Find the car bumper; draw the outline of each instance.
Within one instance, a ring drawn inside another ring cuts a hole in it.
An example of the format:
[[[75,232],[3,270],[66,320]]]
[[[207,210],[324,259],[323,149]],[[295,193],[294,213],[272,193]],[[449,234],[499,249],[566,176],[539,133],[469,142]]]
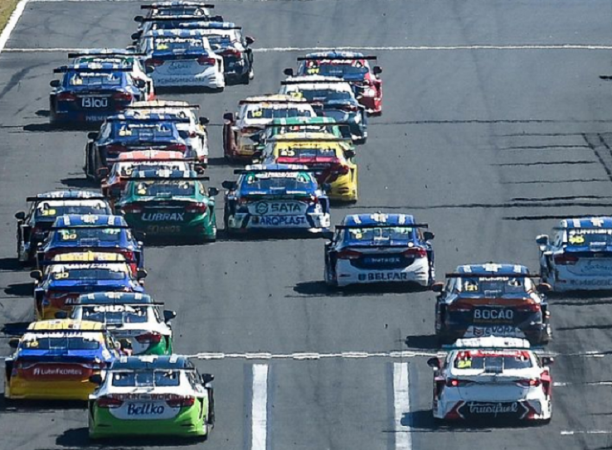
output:
[[[571,291],[577,291],[590,290],[594,291],[599,290],[612,290],[612,276],[578,276],[566,270],[558,270],[554,278],[547,280],[551,285],[554,291],[558,292]]]
[[[154,83],[157,88],[170,88],[193,87],[199,87],[213,89],[225,88],[225,81],[222,73],[218,73],[210,74],[205,72],[205,73],[194,75],[175,75],[169,76],[163,75],[153,76]]]
[[[493,400],[489,401],[480,400],[476,401],[451,399],[453,400],[438,400],[434,402],[433,413],[434,418],[449,421],[469,421],[488,420],[511,421],[530,421],[549,420],[552,415],[552,406],[550,400],[543,397],[524,400],[506,401]]]
[[[91,393],[94,391],[97,386],[87,380],[67,381],[59,381],[35,382],[17,378],[11,378],[10,382],[8,398],[13,399],[42,400],[69,400],[86,401]]]
[[[365,284],[417,284],[424,287],[429,286],[430,280],[429,267],[426,258],[423,258],[423,262],[415,262],[409,266],[401,269],[369,269],[367,270],[354,267],[347,260],[339,260],[336,264],[336,273],[337,285],[341,287],[350,285]]]
[[[258,216],[247,213],[238,213],[228,218],[228,226],[230,230],[234,232],[263,231],[269,232],[278,231],[300,231],[317,233],[328,230],[331,226],[330,215],[321,213],[319,214],[313,213],[304,215],[286,216],[281,215],[273,216]]]

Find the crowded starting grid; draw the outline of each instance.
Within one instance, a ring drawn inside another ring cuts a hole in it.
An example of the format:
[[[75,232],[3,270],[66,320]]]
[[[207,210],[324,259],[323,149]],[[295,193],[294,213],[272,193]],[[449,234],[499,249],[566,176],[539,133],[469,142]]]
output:
[[[182,447],[343,449],[502,448],[605,448],[609,446],[610,299],[612,248],[609,186],[612,170],[607,51],[612,48],[606,2],[548,1],[510,5],[503,3],[400,2],[396,0],[224,1],[171,22],[166,13],[135,0],[23,0],[0,37],[0,121],[5,139],[0,177],[4,226],[0,264],[1,306],[6,345],[1,429],[7,448],[97,448],[101,445]],[[159,435],[208,437],[206,442],[146,437],[156,425]],[[32,198],[38,194],[62,190],[66,197]],[[92,49],[111,49],[112,55],[86,55]],[[147,16],[167,16],[151,28]],[[14,212],[19,210],[16,253]]]

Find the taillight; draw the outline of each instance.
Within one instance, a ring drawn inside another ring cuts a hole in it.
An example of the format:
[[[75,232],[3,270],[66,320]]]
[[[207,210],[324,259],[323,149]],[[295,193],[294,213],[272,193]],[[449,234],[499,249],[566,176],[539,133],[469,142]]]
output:
[[[150,332],[135,337],[136,340],[140,343],[158,343],[161,341],[162,335],[159,333],[154,332]]]
[[[561,265],[572,265],[576,264],[577,261],[578,263],[579,258],[575,256],[567,254],[560,254],[554,256],[554,260],[556,264]]]
[[[148,68],[153,69],[164,64],[164,61],[160,59],[150,58],[152,59],[147,59],[145,62],[145,66]]]
[[[451,378],[446,380],[446,386],[449,387],[459,387],[468,385],[474,383],[471,381],[466,380],[454,379]]]
[[[472,306],[470,303],[466,302],[462,302],[458,301],[460,302],[452,302],[449,306],[448,304],[447,310],[450,312],[469,312],[472,310]]]
[[[64,92],[57,95],[57,100],[60,101],[66,101],[70,102],[75,101],[77,100],[77,96],[71,93],[67,92]]]
[[[339,108],[339,109],[343,111],[352,112],[358,111],[359,108],[357,106],[353,105],[344,105]]]
[[[517,311],[528,312],[539,312],[541,309],[540,305],[535,303],[529,303],[527,304],[518,306],[516,309]]]
[[[169,407],[173,408],[180,407],[188,407],[193,406],[195,402],[195,398],[193,397],[188,397],[174,396],[172,397],[167,399],[166,401]]]
[[[121,208],[124,213],[137,214],[139,214],[143,212],[143,207],[138,205],[129,204],[127,205],[126,205]]]
[[[241,53],[239,50],[232,48],[228,48],[221,53],[222,56],[229,56],[239,58],[243,55]]]
[[[342,250],[344,251],[340,251],[337,255],[338,259],[354,260],[359,258],[363,255],[361,253],[353,250]]]
[[[408,257],[421,258],[426,257],[427,253],[425,249],[421,248],[411,248],[409,249],[404,251],[403,254]]]
[[[206,212],[207,207],[205,203],[193,203],[186,207],[186,211],[187,213],[191,213],[202,214]]]
[[[187,146],[184,144],[180,144],[176,143],[178,144],[172,144],[168,146],[167,146],[166,150],[171,151],[179,151],[183,153],[187,151]]]
[[[112,95],[113,100],[120,102],[130,102],[134,99],[133,98],[132,94],[128,92],[117,92]]]
[[[519,380],[517,383],[518,385],[528,387],[535,387],[540,386],[541,382],[542,381],[538,378],[531,378],[533,379],[529,379]]]
[[[99,398],[98,398],[96,402],[97,406],[101,408],[116,408],[120,407],[123,403],[123,400],[114,396],[103,396]]]
[[[334,169],[334,173],[338,174],[339,175],[345,175],[349,173],[350,169],[347,165],[339,165]]]
[[[200,65],[215,65],[217,61],[215,58],[213,58],[205,56],[202,56],[198,58],[197,61]]]

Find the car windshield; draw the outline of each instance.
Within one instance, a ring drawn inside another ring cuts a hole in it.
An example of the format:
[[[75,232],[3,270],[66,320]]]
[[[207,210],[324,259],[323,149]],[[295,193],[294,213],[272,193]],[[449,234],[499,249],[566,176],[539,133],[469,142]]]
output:
[[[162,37],[154,39],[154,52],[165,52],[177,53],[204,49],[202,38],[192,38],[170,37]]]
[[[155,10],[154,16],[160,16],[164,17],[173,16],[187,15],[200,16],[207,16],[208,14],[206,9],[199,7],[183,5],[184,6],[177,5],[177,6],[166,8],[162,8]]]
[[[121,86],[124,75],[123,72],[116,72],[106,73],[102,72],[98,73],[92,72],[70,72],[66,74],[69,86],[86,86],[90,87],[95,86]]]
[[[343,61],[317,60],[309,61],[305,64],[304,73],[306,75],[319,75],[326,76],[343,77],[347,75],[365,75],[368,71],[368,67],[364,65],[362,61],[356,60]]]
[[[605,246],[612,246],[612,229],[573,229],[568,231],[567,236],[567,244],[578,247],[596,245]]]
[[[251,189],[255,188],[263,190],[272,190],[275,188],[283,188],[289,190],[295,190],[316,189],[316,181],[310,173],[304,172],[287,172],[273,173],[267,172],[265,173],[253,173],[245,174],[242,182],[244,187]]]
[[[107,214],[111,213],[110,209],[103,200],[91,200],[89,201],[46,201],[38,203],[35,210],[35,217],[38,219],[50,219],[59,216],[69,214],[87,215],[91,214],[96,215]]]
[[[302,147],[298,146],[292,147],[284,147],[279,149],[278,155],[282,157],[311,158],[319,157],[326,158],[336,158],[337,156],[336,152],[337,148],[333,147],[327,147],[323,145],[316,147]]]
[[[158,139],[167,139],[174,136],[176,127],[173,122],[128,122],[118,121],[113,123],[113,138],[121,140],[133,140],[150,141]]]
[[[92,336],[67,336],[57,335],[49,336],[39,335],[35,337],[25,337],[20,346],[21,348],[31,350],[59,350],[95,350],[100,348],[100,342]]]
[[[164,179],[162,180],[157,180],[137,182],[135,188],[135,192],[137,196],[195,196],[196,181]]]
[[[95,306],[81,306],[81,319],[90,321],[101,322],[109,324],[119,324],[146,323],[148,320],[148,306],[116,305],[97,305]]]
[[[118,168],[114,173],[123,177],[129,177],[136,171],[145,170],[153,168],[157,170],[166,170],[175,171],[173,170],[185,171],[189,170],[188,164],[180,161],[167,162],[162,160],[157,161],[137,162],[139,163],[128,162],[120,163]]]
[[[111,371],[112,385],[118,387],[131,387],[150,386],[167,387],[180,386],[180,371],[176,370],[154,370],[146,371]]]
[[[313,117],[314,115],[310,109],[300,108],[275,108],[257,107],[248,109],[246,115],[248,119],[275,119],[297,117]]]
[[[455,369],[466,370],[483,370],[488,373],[501,373],[505,370],[520,369],[527,369],[534,366],[528,352],[520,351],[505,353],[490,353],[478,351],[463,351],[458,353],[453,365]]]
[[[345,230],[345,242],[358,242],[381,241],[412,241],[415,232],[414,228],[402,227],[378,227],[374,228],[350,228]]]
[[[508,294],[524,294],[534,289],[533,283],[530,278],[522,277],[495,277],[475,278],[462,278],[459,287],[461,291],[470,294],[489,296],[502,296]]]
[[[99,228],[77,227],[79,228],[63,229],[59,229],[54,232],[54,240],[67,243],[80,241],[88,239],[98,241],[110,243],[119,243],[124,232],[124,229],[120,228]]]
[[[126,277],[126,272],[123,270],[107,268],[70,268],[66,270],[55,272],[52,275],[52,279],[58,281],[86,281],[109,280],[124,280]]]
[[[350,100],[354,97],[351,92],[331,89],[308,89],[300,88],[301,96],[310,102],[320,102],[339,101],[343,101]]]
[[[216,51],[222,49],[226,48],[231,46],[232,42],[231,38],[226,35],[207,35],[207,38],[212,49]]]

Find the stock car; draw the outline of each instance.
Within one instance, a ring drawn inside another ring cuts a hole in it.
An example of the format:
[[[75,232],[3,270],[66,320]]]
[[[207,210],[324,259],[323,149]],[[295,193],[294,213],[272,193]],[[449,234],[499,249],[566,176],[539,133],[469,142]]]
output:
[[[184,157],[183,153],[172,151],[150,150],[143,151],[135,151],[119,154],[117,160],[112,166],[108,174],[101,181],[101,189],[104,196],[114,203],[121,195],[127,181],[135,171],[150,169],[156,169],[188,171],[193,169],[193,161]]]
[[[39,194],[33,197],[29,197],[25,200],[30,203],[28,211],[18,211],[15,215],[17,221],[17,258],[20,263],[27,264],[35,262],[36,252],[40,243],[42,243],[57,217],[66,214],[111,214],[112,210],[105,198],[98,193],[90,191],[70,189],[66,190],[51,191]]]
[[[129,263],[122,254],[112,253],[82,252],[78,253],[68,253],[55,256],[50,262],[46,262],[43,270],[33,270],[29,276],[35,280],[34,293],[34,307],[36,320],[54,319],[59,311],[70,311],[75,301],[81,294],[93,292],[118,291],[144,293],[143,280],[147,274],[144,269],[138,269],[135,276]]]
[[[440,282],[432,286],[432,290],[439,293],[436,301],[435,316],[436,335],[441,343],[450,343],[460,338],[491,336],[498,336],[524,338],[535,344],[546,344],[551,338],[550,313],[544,293],[551,289],[549,284],[536,284],[532,281],[534,277],[525,266],[510,264],[500,264],[488,263],[458,266],[454,273],[446,274],[446,284]]]
[[[180,122],[189,123],[190,119],[178,117],[174,114],[150,114],[146,115],[130,114],[121,114],[108,117],[102,125],[99,132],[92,132],[88,134],[89,140],[85,148],[85,163],[84,170],[87,178],[98,181],[102,179],[121,153],[139,150],[147,150],[151,149],[182,152],[186,157],[195,157],[195,152],[190,148],[187,138],[183,138],[178,127]]]
[[[494,337],[484,337],[458,340],[442,358],[435,357],[428,360],[428,365],[433,368],[433,418],[440,421],[471,421],[494,420],[504,423],[521,420],[548,423],[552,416],[552,393],[553,381],[549,366],[553,363],[553,358],[548,356],[539,356],[530,346],[529,342],[522,339]]]
[[[144,30],[147,21],[165,18],[172,18],[195,17],[199,18],[200,20],[223,21],[223,17],[218,15],[212,16],[210,11],[216,5],[191,1],[167,1],[141,5],[140,8],[147,11],[146,16],[138,16],[134,17],[134,21],[140,23],[140,30]],[[136,40],[138,37],[131,36]]]
[[[214,196],[218,195],[218,190],[214,188],[206,189],[203,182],[209,178],[200,176],[194,172],[154,170],[145,170],[133,173],[126,186],[123,195],[116,204],[116,208],[125,218],[128,224],[136,230],[144,231],[147,236],[161,238],[187,238],[199,241],[215,241],[217,232]]]
[[[309,53],[304,57],[297,57],[298,63],[297,76],[317,75],[341,78],[345,81],[350,82],[353,87],[357,99],[366,109],[369,114],[377,115],[382,113],[382,81],[380,77],[382,70],[380,66],[370,67],[369,61],[376,60],[376,56],[368,56],[355,51],[333,51]],[[295,75],[292,69],[285,69],[285,74],[289,76]]]
[[[208,117],[198,117],[196,113],[200,107],[199,105],[193,105],[183,101],[154,100],[146,102],[135,102],[123,112],[129,117],[136,117],[138,112],[142,114],[163,114],[170,118],[177,118],[177,128],[181,137],[186,140],[189,148],[189,152],[196,160],[200,164],[205,168],[208,163],[209,150],[208,133],[206,126],[209,122]],[[185,117],[189,119],[189,122],[184,121]]]
[[[262,161],[267,164],[303,164],[314,170],[318,182],[322,185],[327,185],[327,191],[329,198],[333,201],[353,203],[358,200],[358,168],[354,161],[355,153],[350,144],[350,139],[338,138],[332,134],[323,132],[317,133],[286,133],[275,137],[267,142],[263,150]]]
[[[246,98],[239,102],[239,109],[237,113],[226,113],[222,116],[224,120],[223,133],[223,141],[224,157],[230,161],[249,161],[255,156],[262,129],[276,119],[298,117],[311,118],[317,116],[311,104],[304,99],[283,95],[265,95]]]
[[[612,290],[612,217],[586,217],[584,218],[570,218],[561,220],[553,230],[552,238],[547,235],[541,235],[536,238],[540,254],[540,272],[543,281],[550,284],[553,290],[559,292],[575,290]]]
[[[96,322],[65,320],[45,320],[31,323],[22,337],[10,339],[9,343],[16,351],[5,359],[4,392],[5,399],[12,400],[30,399],[35,400],[87,400],[97,386],[88,379],[104,371],[110,363],[124,354],[120,348],[120,344],[107,332],[102,324]]]
[[[364,106],[357,101],[350,83],[336,77],[328,77],[316,75],[290,77],[281,82],[280,93],[298,98],[304,98],[311,103],[323,105],[314,109],[318,114],[333,118],[339,122],[348,124],[352,138],[355,143],[365,143],[368,135],[367,127],[368,121]]]
[[[174,311],[166,310],[161,312],[158,308],[161,304],[153,301],[149,295],[139,293],[117,292],[102,292],[82,295],[77,299],[70,317],[74,320],[85,320],[103,323],[115,338],[123,342],[128,342],[133,355],[148,354],[172,354],[172,329],[169,322],[177,315]]]
[[[133,266],[134,273],[144,266],[144,254],[142,244],[133,235],[123,217],[114,215],[77,215],[71,214],[57,217],[48,236],[38,249],[37,260],[39,268],[59,254],[89,251],[99,253],[115,253],[122,254],[127,261],[134,261]]]
[[[336,229],[332,238],[325,246],[325,261],[324,278],[327,285],[331,287],[345,287],[350,285],[398,283],[428,287],[433,283],[435,275],[434,268],[434,252],[430,241],[435,237],[431,231],[421,231],[428,225],[417,223],[412,215],[375,213],[347,215]]]
[[[199,374],[192,362],[187,357],[178,355],[164,356],[148,355],[125,357],[115,360],[108,370],[105,378],[98,376],[91,380],[99,383],[99,387],[90,395],[88,404],[89,436],[93,439],[127,436],[150,436],[161,435],[181,437],[207,437],[214,425],[214,397],[211,383],[214,378],[211,374]]]
[[[135,101],[151,99],[151,95],[147,94],[146,82],[133,76],[133,64],[117,64],[110,62],[96,62],[64,66],[54,69],[54,73],[63,73],[63,80],[52,80],[50,84],[52,88],[50,95],[50,119],[52,125],[67,124],[97,124],[103,121],[108,116],[116,113]]]
[[[224,91],[225,83],[223,58],[215,53],[209,43],[205,33],[195,30],[153,30],[144,34],[138,45],[138,51],[147,54],[145,65],[148,74],[152,78],[157,89],[164,88],[184,88],[195,87],[204,88],[218,92]]]
[[[224,218],[225,230],[229,233],[263,231],[276,233],[284,231],[299,231],[311,233],[320,233],[330,230],[330,208],[328,197],[320,187],[312,172],[306,166],[294,165],[274,164],[272,165],[251,165],[242,170],[234,171],[240,175],[237,181],[225,181],[222,186],[227,189],[225,197]]]

